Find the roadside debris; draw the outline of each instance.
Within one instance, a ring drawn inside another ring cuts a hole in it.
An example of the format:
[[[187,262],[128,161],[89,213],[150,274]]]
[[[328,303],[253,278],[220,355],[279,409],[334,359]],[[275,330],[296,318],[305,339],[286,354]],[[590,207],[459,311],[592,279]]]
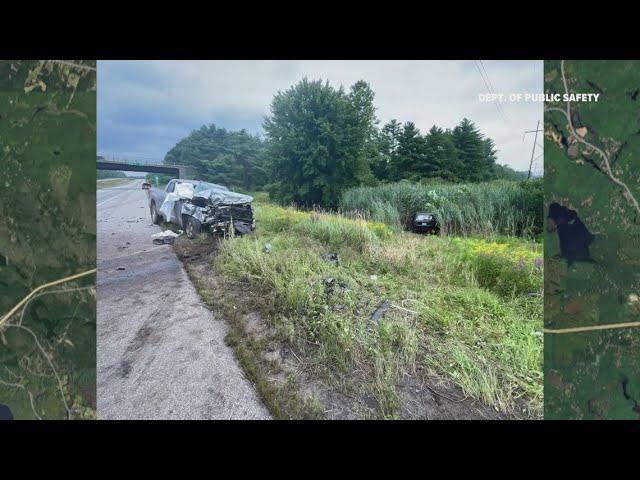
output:
[[[251,226],[245,223],[238,222],[234,224],[234,234],[243,235],[249,233],[251,230]]]
[[[169,244],[173,244],[174,240],[185,232],[179,229],[177,233],[171,230],[167,230],[158,233],[152,235],[153,243],[157,245]]]
[[[384,300],[380,302],[371,316],[371,321],[377,324],[386,312],[391,306],[391,304],[387,301],[389,300]]]
[[[266,243],[264,246],[264,252],[267,253],[271,253],[272,249],[272,245],[270,243]]]
[[[348,284],[344,282],[339,282],[335,279],[331,277],[323,278],[323,282],[325,287],[325,293],[328,294],[337,293],[341,293],[346,292],[349,288]]]
[[[339,263],[339,258],[337,253],[326,253],[321,255],[321,259],[326,262],[331,264],[338,265]]]

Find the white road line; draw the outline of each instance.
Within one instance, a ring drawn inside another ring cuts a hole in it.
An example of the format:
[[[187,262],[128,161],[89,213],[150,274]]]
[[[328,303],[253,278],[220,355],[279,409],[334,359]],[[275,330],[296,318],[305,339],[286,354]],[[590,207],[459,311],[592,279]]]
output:
[[[125,188],[121,188],[117,187],[112,190],[123,190],[123,192],[112,196],[96,204],[96,208],[114,199],[119,198],[125,194],[131,191],[131,187]],[[136,182],[132,182],[133,184],[138,183]]]
[[[96,207],[98,207],[114,199],[119,198],[128,192],[126,191],[119,194],[115,195],[114,195],[103,201],[99,203],[97,203]]]

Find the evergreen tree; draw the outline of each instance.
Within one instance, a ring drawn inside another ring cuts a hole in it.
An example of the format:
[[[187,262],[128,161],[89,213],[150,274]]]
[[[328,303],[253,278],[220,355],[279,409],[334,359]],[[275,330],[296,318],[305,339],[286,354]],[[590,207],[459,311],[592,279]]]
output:
[[[394,169],[397,167],[398,160],[397,159],[399,143],[402,130],[402,125],[394,119],[389,122],[380,130],[376,134],[376,142],[379,154],[375,162],[370,166],[376,178],[382,181],[390,181],[395,180],[399,176]]]
[[[485,157],[487,153],[487,146],[483,140],[483,137],[475,125],[465,117],[459,125],[454,128],[452,137],[454,144],[458,152],[458,156],[461,161],[459,165],[460,170],[456,173],[459,179],[466,181],[475,182],[484,180],[486,176],[487,159]]]
[[[452,181],[457,179],[455,171],[459,170],[457,152],[450,131],[444,131],[434,125],[425,136],[425,161],[420,171],[421,177],[437,177]]]
[[[395,180],[406,179],[418,180],[422,167],[425,162],[425,142],[424,138],[413,122],[406,122],[403,127],[399,139],[395,164],[393,170],[395,174]]]
[[[483,162],[482,170],[483,180],[490,180],[496,177],[496,170],[495,168],[497,159],[497,151],[495,148],[495,144],[492,139],[488,138],[484,138],[483,141],[484,150],[483,155]]]

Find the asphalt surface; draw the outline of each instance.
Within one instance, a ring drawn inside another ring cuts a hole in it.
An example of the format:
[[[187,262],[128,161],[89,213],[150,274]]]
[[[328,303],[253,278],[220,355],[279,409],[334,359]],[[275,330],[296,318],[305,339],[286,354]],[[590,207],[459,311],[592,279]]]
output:
[[[97,325],[98,356],[97,413],[99,419],[269,419],[269,414],[258,398],[252,385],[244,376],[230,349],[224,342],[227,329],[223,321],[215,319],[202,302],[170,245],[155,246],[150,236],[161,229],[151,224],[146,193],[141,188],[141,180],[126,186],[97,190],[98,259],[97,288],[98,302]]]

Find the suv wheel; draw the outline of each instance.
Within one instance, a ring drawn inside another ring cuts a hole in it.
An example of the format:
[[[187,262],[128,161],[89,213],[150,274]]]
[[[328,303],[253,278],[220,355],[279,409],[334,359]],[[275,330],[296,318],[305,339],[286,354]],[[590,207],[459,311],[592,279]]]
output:
[[[150,208],[151,219],[152,223],[157,225],[161,223],[161,218],[157,211],[155,202],[152,202]]]
[[[188,239],[194,239],[201,231],[201,222],[194,217],[188,216],[186,219],[185,232]]]

